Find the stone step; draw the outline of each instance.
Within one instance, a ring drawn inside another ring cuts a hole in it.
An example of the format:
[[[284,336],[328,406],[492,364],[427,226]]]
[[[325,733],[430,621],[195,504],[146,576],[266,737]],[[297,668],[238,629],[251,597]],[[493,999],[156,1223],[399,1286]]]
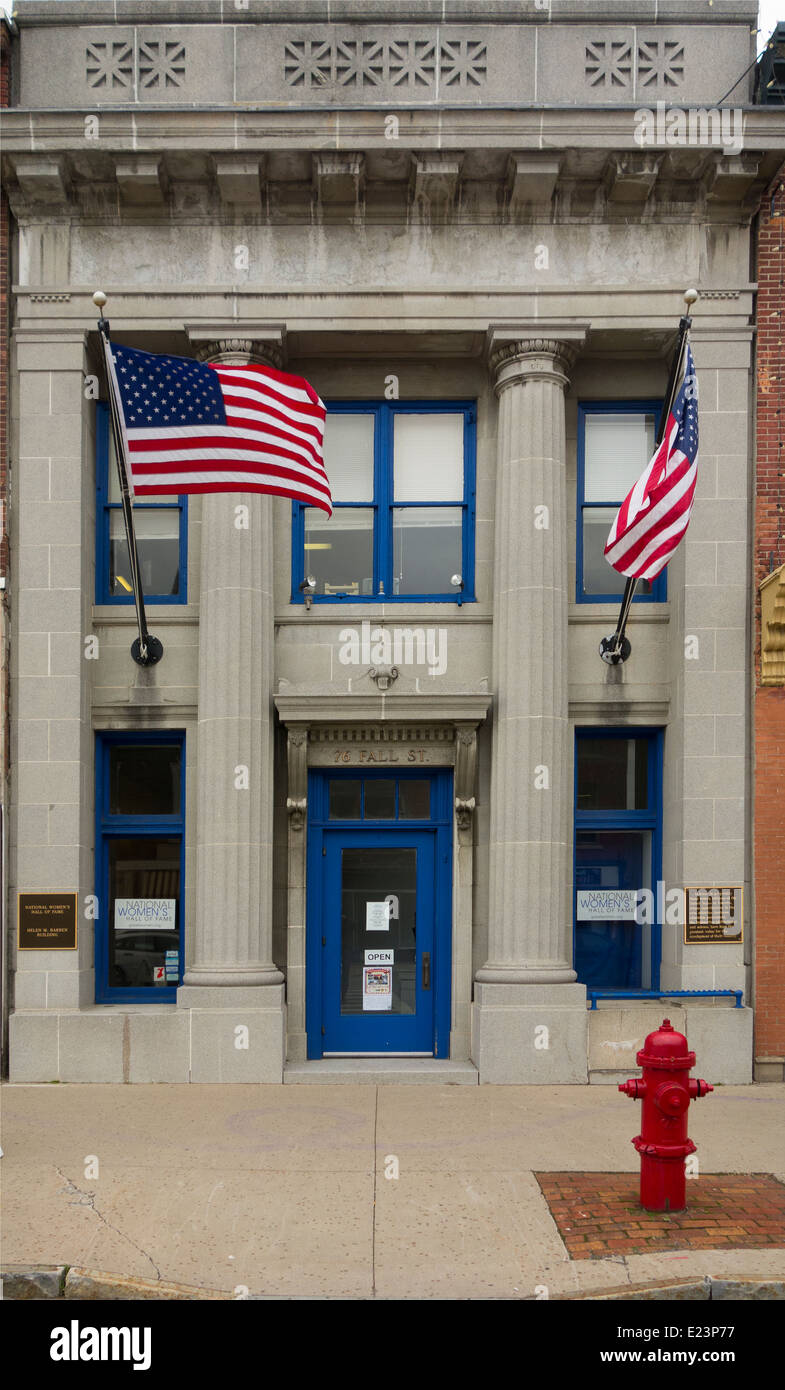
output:
[[[301,1062],[288,1062],[285,1066],[283,1079],[285,1084],[440,1084],[477,1085],[479,1080],[477,1068],[471,1063],[428,1058],[348,1057],[344,1058],[330,1058]]]

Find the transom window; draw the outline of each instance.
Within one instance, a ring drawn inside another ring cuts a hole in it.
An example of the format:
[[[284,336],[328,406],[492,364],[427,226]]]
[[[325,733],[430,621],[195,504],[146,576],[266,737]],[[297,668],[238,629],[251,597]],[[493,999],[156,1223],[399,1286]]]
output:
[[[303,583],[314,580],[309,589],[315,602],[422,599],[458,602],[474,598],[474,499],[475,409],[472,403],[380,403],[329,405],[325,430],[325,460],[335,511],[329,520],[320,509],[294,503],[292,599],[303,601]]]
[[[604,555],[604,547],[618,508],[649,463],[654,451],[660,406],[655,402],[585,403],[579,406],[578,431],[578,477],[577,600],[584,602],[614,601],[623,594],[627,579],[609,565]],[[665,572],[652,581],[638,581],[634,601],[664,601],[666,594]]]

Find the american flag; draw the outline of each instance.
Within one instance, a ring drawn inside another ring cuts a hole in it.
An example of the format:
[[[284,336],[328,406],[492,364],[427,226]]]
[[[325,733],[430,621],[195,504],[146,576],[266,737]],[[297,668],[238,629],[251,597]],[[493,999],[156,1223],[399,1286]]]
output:
[[[666,566],[686,531],[692,510],[697,477],[698,451],[698,387],[691,347],[687,343],[680,382],[669,414],[663,439],[645,471],[632,488],[615,517],[604,551],[605,557],[613,568],[628,577],[652,580]]]
[[[288,496],[332,513],[331,493],[323,461],[325,406],[314,389],[305,379],[261,365],[240,366],[203,364],[190,359],[150,353],[112,344],[112,376],[119,398],[133,493],[142,496],[220,492],[258,492]]]

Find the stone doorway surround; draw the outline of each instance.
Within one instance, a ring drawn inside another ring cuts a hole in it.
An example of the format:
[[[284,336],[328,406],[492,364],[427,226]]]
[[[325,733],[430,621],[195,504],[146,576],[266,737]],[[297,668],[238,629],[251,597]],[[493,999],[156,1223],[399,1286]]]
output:
[[[472,994],[472,910],[475,789],[477,765],[477,729],[487,716],[492,697],[486,693],[428,696],[332,696],[278,693],[273,699],[287,734],[288,887],[287,892],[287,1061],[304,1062],[307,1057],[306,1017],[307,799],[308,769],[335,766],[336,751],[342,750],[341,767],[374,765],[367,756],[394,749],[422,751],[422,767],[454,769],[452,986],[450,1061],[468,1061],[470,1050],[470,1018]]]

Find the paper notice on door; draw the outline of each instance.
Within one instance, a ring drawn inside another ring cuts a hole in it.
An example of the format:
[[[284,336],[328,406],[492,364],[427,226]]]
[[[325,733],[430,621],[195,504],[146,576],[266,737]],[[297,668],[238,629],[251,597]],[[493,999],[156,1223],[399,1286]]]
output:
[[[366,931],[390,931],[390,907],[386,901],[380,902],[366,902]]]
[[[616,921],[635,920],[636,912],[637,891],[633,889],[601,888],[579,889],[577,893],[577,921]]]
[[[373,967],[365,966],[363,970],[363,1011],[390,1011],[392,1002],[392,967],[387,966]]]

